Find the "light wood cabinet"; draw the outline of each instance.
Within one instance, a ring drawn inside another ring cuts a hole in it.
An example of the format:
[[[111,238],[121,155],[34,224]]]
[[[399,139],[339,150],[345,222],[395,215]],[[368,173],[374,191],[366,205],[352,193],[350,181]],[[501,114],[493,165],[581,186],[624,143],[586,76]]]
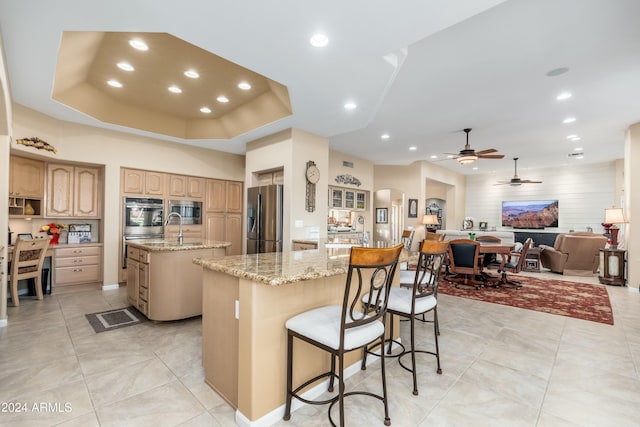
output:
[[[159,172],[148,171],[125,168],[121,168],[121,190],[123,195],[156,196],[164,197],[165,193],[165,182],[166,174]]]
[[[243,183],[234,181],[226,181],[226,213],[243,213]]]
[[[9,195],[18,197],[42,199],[44,194],[44,177],[45,169],[44,162],[36,160],[14,156],[10,156],[10,168]]]
[[[128,251],[127,268],[127,298],[130,304],[135,307],[138,307],[139,291],[139,262],[130,257]]]
[[[203,232],[202,225],[183,225],[183,239],[198,240],[203,238]],[[177,239],[179,232],[179,225],[171,224],[164,227],[164,239],[166,240]]]
[[[242,213],[243,209],[243,182],[208,179],[206,186],[206,195],[205,210],[208,212],[221,212]]]
[[[295,251],[312,250],[316,250],[319,248],[318,247],[317,243],[297,242],[293,242],[293,250]]]
[[[180,175],[169,175],[169,197],[182,198],[186,198],[192,200],[202,200],[205,195],[205,179],[196,177]]]
[[[46,217],[72,217],[97,218],[101,217],[100,206],[100,173],[99,168],[79,167],[61,164],[47,164],[47,172]]]
[[[54,253],[54,282],[56,287],[61,286],[85,283],[101,282],[102,273],[101,256],[101,246],[86,245],[81,247],[80,246],[60,248],[55,248]]]
[[[230,242],[231,246],[226,248],[226,255],[240,255],[242,252],[242,214],[220,213],[207,214],[206,223],[206,236],[207,240],[223,241]]]

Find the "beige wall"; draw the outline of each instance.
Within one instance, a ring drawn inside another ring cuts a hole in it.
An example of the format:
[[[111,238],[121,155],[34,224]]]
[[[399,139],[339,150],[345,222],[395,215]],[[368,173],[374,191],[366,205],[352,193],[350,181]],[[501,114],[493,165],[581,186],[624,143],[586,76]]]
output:
[[[628,285],[633,287],[640,288],[640,225],[633,223],[634,219],[637,221],[640,216],[640,192],[633,192],[632,187],[632,183],[640,183],[640,123],[636,123],[627,130],[625,145],[624,170],[624,205],[625,215],[628,222],[624,227],[624,236],[625,246],[627,250],[628,270]]]
[[[4,213],[8,212],[9,158],[10,135],[12,134],[12,112],[11,99],[8,81],[2,38],[0,34],[0,212],[4,212],[0,217],[0,230],[8,230],[8,217]],[[0,232],[0,259],[6,262],[0,262],[0,295],[7,296],[7,234],[4,232]],[[7,325],[7,305],[6,296],[0,299],[0,327]]]
[[[18,105],[14,105],[13,127],[14,131],[13,139],[36,136],[56,147],[57,154],[18,145],[14,142],[11,146],[12,154],[38,155],[45,160],[91,163],[105,166],[105,185],[103,226],[104,260],[104,285],[118,284],[119,242],[121,233],[120,218],[120,168],[124,166],[165,172],[242,181],[244,180],[244,156],[225,153],[170,142],[91,127],[58,120]],[[6,203],[7,197],[3,197],[2,201]]]

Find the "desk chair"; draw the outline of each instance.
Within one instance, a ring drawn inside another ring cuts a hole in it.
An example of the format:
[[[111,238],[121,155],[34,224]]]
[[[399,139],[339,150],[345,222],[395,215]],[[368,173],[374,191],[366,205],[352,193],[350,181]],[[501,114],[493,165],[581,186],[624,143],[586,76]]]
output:
[[[384,343],[385,327],[384,323],[390,291],[399,256],[403,248],[401,244],[390,248],[374,248],[352,247],[342,305],[325,306],[304,312],[286,321],[285,325],[288,337],[287,366],[287,391],[284,420],[290,420],[291,401],[294,397],[308,404],[329,404],[328,414],[331,425],[336,426],[331,417],[331,409],[337,401],[339,406],[340,426],[345,426],[344,397],[355,394],[367,395],[383,401],[386,426],[390,425],[386,384],[384,354],[381,354],[382,396],[366,391],[357,391],[345,392],[344,373],[344,354],[377,342],[382,349]],[[330,371],[321,374],[305,382],[294,389],[292,384],[293,366],[293,349],[294,337],[329,353],[331,357]],[[326,400],[312,401],[301,397],[298,393],[310,385],[326,377],[330,378],[328,391],[332,392],[335,379],[338,378],[338,394]],[[364,294],[368,295],[363,307],[361,303]],[[336,374],[336,358],[338,366]]]
[[[479,253],[480,243],[467,239],[456,239],[450,241],[448,249],[449,273],[447,280],[457,288],[461,285],[469,286],[473,286],[476,290],[483,286],[484,282],[476,279],[481,273]]]
[[[531,238],[527,238],[524,243],[520,252],[510,252],[510,261],[506,263],[497,271],[502,274],[500,281],[496,283],[496,286],[512,285],[517,289],[521,289],[522,285],[521,282],[507,278],[507,272],[511,272],[517,274],[522,270],[526,261],[527,252],[533,245],[533,241]],[[516,261],[512,260],[516,257]]]
[[[398,357],[399,364],[413,375],[413,394],[418,395],[416,363],[416,353],[424,353],[434,355],[437,361],[437,373],[441,374],[438,339],[439,332],[437,312],[437,292],[440,275],[449,243],[424,240],[420,246],[420,255],[415,272],[409,272],[413,277],[411,288],[401,287],[391,287],[387,312],[389,316],[390,334],[389,332],[387,355],[391,355],[392,344],[395,343],[400,346],[402,352],[392,357]],[[435,351],[415,350],[415,322],[418,315],[422,315],[424,321],[424,314],[433,311]],[[410,322],[410,349],[406,350],[402,343],[393,339],[393,315],[400,316]],[[402,357],[411,353],[411,367],[406,366],[402,361]],[[369,351],[366,346],[362,364],[362,370],[366,365],[367,354],[379,355]]]
[[[49,239],[26,240],[18,238],[15,245],[9,275],[9,282],[11,299],[14,306],[19,306],[18,289],[18,281],[23,279],[36,278],[36,293],[38,301],[43,299],[42,284],[41,278],[42,268],[47,249],[49,245]]]

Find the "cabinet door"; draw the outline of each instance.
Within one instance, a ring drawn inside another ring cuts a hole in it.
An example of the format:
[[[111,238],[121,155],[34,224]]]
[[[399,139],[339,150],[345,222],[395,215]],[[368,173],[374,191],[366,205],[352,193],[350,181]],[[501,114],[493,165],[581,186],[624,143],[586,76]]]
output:
[[[199,200],[203,199],[205,195],[205,179],[203,178],[192,177],[188,177],[187,190],[187,196],[192,199]]]
[[[207,212],[225,212],[226,208],[226,183],[224,180],[220,180],[208,179],[206,186],[206,200],[205,204]]]
[[[138,307],[139,285],[139,263],[131,258],[127,258],[127,297],[130,304],[137,308]]]
[[[355,208],[359,210],[366,210],[366,193],[362,192],[356,192],[356,204]]]
[[[223,240],[230,242],[232,245],[226,248],[226,255],[238,255],[242,254],[242,214],[226,214],[225,223],[225,239]]]
[[[152,172],[146,171],[144,180],[145,184],[145,194],[153,196],[164,196],[165,192],[165,174],[157,172]]]
[[[228,181],[226,184],[226,212],[233,213],[242,213],[243,209],[243,186],[242,182]]]
[[[350,190],[344,190],[344,207],[347,209],[354,209],[355,207],[355,192]]]
[[[9,196],[31,197],[41,199],[44,197],[44,174],[45,169],[44,162],[20,157],[10,156],[10,177]]]
[[[330,198],[329,196],[330,207],[335,208],[343,208],[343,192],[341,189],[335,188],[330,188]]]
[[[212,213],[206,215],[206,239],[209,240],[221,241],[225,241],[225,214],[221,213]]]
[[[75,167],[74,172],[74,194],[73,215],[77,217],[83,217],[100,218],[100,171],[96,168]]]
[[[121,189],[123,194],[140,195],[144,195],[145,185],[145,172],[140,170],[131,169],[123,168],[121,174]]]
[[[185,197],[187,194],[187,177],[179,175],[169,175],[169,196],[176,197]]]
[[[71,217],[73,214],[73,193],[74,169],[72,166],[53,164],[47,165],[47,173],[46,216],[51,217]]]

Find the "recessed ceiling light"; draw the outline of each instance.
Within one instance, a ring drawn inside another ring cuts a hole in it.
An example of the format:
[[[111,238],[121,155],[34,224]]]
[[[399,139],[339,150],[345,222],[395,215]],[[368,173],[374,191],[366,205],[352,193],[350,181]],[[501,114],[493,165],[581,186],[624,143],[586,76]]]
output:
[[[572,94],[569,92],[562,92],[556,96],[556,100],[560,101],[568,99],[572,97]]]
[[[410,146],[409,149],[410,151],[414,151],[418,149],[417,148],[416,146]]]
[[[565,124],[567,124],[572,123],[576,121],[576,118],[574,117],[568,117],[563,120],[564,125]]]
[[[204,106],[200,108],[200,112],[204,113],[208,113],[207,114],[212,112],[213,111],[209,108],[205,106]]]
[[[149,48],[147,44],[143,41],[140,39],[131,39],[129,42],[130,46],[131,46],[136,49],[142,51],[147,51]]]
[[[324,47],[328,44],[329,40],[327,36],[325,34],[317,33],[319,34],[314,34],[310,39],[310,44],[315,47]]]
[[[439,157],[436,155],[431,155],[430,158],[432,159],[436,159]]]
[[[381,135],[381,139],[386,140],[390,138],[390,135],[386,133],[385,133]]]
[[[353,102],[348,102],[344,104],[344,109],[349,110],[353,110],[357,108],[357,105]]]
[[[122,83],[119,82],[119,81],[112,79],[110,80],[108,80],[107,83],[108,84],[113,87],[118,88],[119,88],[123,87]]]
[[[178,86],[172,85],[173,86],[169,86],[168,89],[170,92],[178,94],[183,92],[182,91]]]
[[[575,138],[579,137],[578,136],[574,134],[569,134],[571,135],[567,135],[566,138],[571,140],[571,139]]]
[[[581,137],[577,136],[573,136],[575,137],[571,138],[571,141],[577,141],[581,140]]]
[[[184,73],[184,75],[190,78],[196,79],[197,78],[200,76],[198,72],[194,70],[190,69],[191,70],[186,70]]]
[[[238,88],[240,88],[242,90],[247,90],[251,89],[252,86],[247,82],[243,81],[243,82],[238,83]]]
[[[580,156],[576,156],[575,159],[580,160],[584,158],[584,156],[582,155],[578,155]]]
[[[565,67],[561,67],[550,70],[545,74],[550,77],[554,77],[560,75],[561,75],[569,71],[569,68]]]
[[[223,103],[228,103],[229,101],[229,99],[225,96],[221,95],[216,98],[218,102]]]
[[[572,150],[574,151],[581,151],[584,149],[581,147],[577,147]]]
[[[450,155],[452,154],[446,156],[448,157],[446,158],[451,159],[455,157],[455,155]]]
[[[125,71],[134,71],[134,67],[130,64],[127,62],[120,62],[118,63],[117,64],[118,68],[119,68]]]
[[[475,166],[471,169],[474,170],[478,170],[478,168],[479,167]]]

